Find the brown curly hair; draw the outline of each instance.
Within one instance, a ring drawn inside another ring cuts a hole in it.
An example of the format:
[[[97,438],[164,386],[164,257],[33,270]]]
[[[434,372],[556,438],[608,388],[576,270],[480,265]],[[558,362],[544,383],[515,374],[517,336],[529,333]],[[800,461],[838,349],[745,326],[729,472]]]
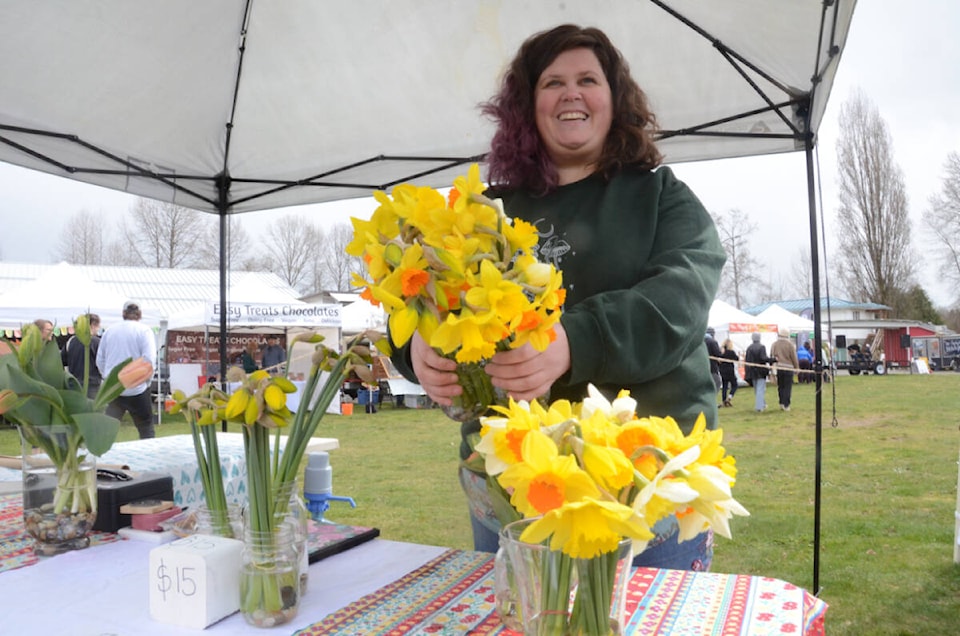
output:
[[[658,129],[655,115],[650,110],[646,96],[630,75],[628,64],[606,35],[597,28],[565,24],[532,36],[524,42],[503,76],[498,93],[481,105],[481,112],[498,123],[487,158],[489,181],[499,187],[527,189],[537,194],[546,194],[557,186],[558,176],[541,140],[535,122],[535,86],[541,74],[561,53],[578,48],[592,49],[612,90],[613,120],[596,170],[608,179],[616,172],[628,165],[650,170],[659,165],[663,159],[654,141]]]

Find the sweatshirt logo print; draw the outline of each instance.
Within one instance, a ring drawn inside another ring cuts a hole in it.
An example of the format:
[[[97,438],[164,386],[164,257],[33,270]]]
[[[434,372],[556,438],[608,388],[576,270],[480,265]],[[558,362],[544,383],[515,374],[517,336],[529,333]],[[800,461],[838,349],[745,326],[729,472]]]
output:
[[[548,231],[541,230],[541,224],[545,224],[545,219],[539,219],[533,224],[537,229],[538,236],[540,237],[540,243],[535,249],[535,253],[539,261],[551,263],[558,270],[562,270],[561,264],[563,259],[563,256],[571,250],[571,246],[561,235],[556,235],[554,226],[551,224]]]

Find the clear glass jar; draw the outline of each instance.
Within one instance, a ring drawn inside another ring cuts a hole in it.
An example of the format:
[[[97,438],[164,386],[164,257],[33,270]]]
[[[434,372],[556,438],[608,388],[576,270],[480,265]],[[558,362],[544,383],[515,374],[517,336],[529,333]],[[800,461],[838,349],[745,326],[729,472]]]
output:
[[[72,550],[86,548],[91,543],[88,534],[92,531],[97,514],[96,458],[85,449],[75,428],[67,425],[20,427],[22,455],[23,507],[23,519],[25,530],[35,540],[34,553],[40,556],[51,556]]]
[[[258,532],[248,527],[244,528],[242,559],[240,578],[240,611],[248,624],[259,627],[271,627],[287,623],[297,616],[300,601],[299,558],[297,547],[294,543],[294,530],[289,524],[285,523],[272,531]]]
[[[306,506],[302,493],[299,480],[291,482],[286,482],[278,485],[278,501],[286,497],[290,503],[282,519],[277,520],[289,523],[294,533],[294,541],[298,551],[298,559],[300,582],[300,595],[306,594],[308,584],[309,552],[307,542],[309,535],[309,521],[311,516]]]

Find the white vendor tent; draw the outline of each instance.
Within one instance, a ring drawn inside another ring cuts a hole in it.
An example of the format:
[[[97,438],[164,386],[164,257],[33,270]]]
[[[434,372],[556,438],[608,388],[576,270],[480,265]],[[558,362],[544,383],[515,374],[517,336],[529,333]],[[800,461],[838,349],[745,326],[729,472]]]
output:
[[[757,332],[761,334],[761,342],[768,348],[777,339],[777,324],[763,321],[717,298],[712,305],[708,319],[708,326],[713,327],[715,331],[715,338],[720,345],[728,338],[733,342],[734,348],[741,356],[752,341],[752,333]]]
[[[77,316],[88,312],[98,314],[101,319],[101,326],[105,328],[122,320],[122,307],[128,299],[87,278],[74,267],[66,263],[61,263],[45,271],[41,276],[0,294],[0,327],[17,328],[41,318],[49,320],[59,327],[69,327]],[[143,315],[142,322],[151,326],[159,326],[160,318],[148,307],[141,307]]]
[[[369,329],[385,332],[387,320],[386,315],[382,307],[375,306],[367,300],[358,296],[357,299],[343,306],[342,313],[342,331],[344,335],[356,334]]]
[[[757,315],[757,319],[764,322],[776,323],[780,329],[785,329],[801,337],[806,337],[802,334],[812,334],[814,329],[814,321],[789,311],[777,304],[773,304]]]

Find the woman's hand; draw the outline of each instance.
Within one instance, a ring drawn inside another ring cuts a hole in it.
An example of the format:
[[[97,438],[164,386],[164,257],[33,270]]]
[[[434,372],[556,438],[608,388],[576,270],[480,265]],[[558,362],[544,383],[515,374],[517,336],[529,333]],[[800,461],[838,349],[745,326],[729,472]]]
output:
[[[458,383],[458,377],[455,372],[457,365],[455,361],[441,356],[434,351],[423,339],[418,332],[414,332],[411,341],[410,352],[413,369],[421,386],[430,398],[439,405],[446,406],[452,406],[452,398],[462,393],[462,389]]]
[[[504,390],[514,399],[531,401],[547,393],[556,379],[562,376],[570,367],[570,353],[565,331],[559,322],[555,327],[557,337],[544,352],[537,351],[529,343],[518,349],[496,353],[485,367],[486,372],[491,376],[493,385]]]

